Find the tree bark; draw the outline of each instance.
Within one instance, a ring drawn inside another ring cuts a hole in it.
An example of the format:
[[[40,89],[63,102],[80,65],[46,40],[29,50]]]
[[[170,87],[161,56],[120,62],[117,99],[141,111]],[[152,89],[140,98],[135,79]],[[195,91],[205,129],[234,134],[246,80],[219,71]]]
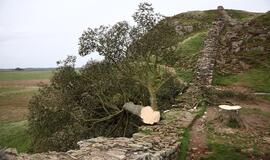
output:
[[[153,110],[156,111],[158,110],[157,98],[156,93],[153,89],[149,88],[148,91],[149,89],[150,99],[150,103]]]
[[[136,105],[132,102],[129,102],[124,104],[123,109],[135,115],[140,116],[141,113],[141,109],[144,107],[140,105]]]

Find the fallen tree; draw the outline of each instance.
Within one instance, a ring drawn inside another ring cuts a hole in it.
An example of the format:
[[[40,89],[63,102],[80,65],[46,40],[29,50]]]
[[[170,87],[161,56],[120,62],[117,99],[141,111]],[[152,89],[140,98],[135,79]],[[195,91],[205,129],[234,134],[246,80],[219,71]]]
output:
[[[90,138],[100,136],[112,137],[123,136],[130,137],[135,132],[142,123],[153,124],[159,121],[160,117],[159,111],[168,109],[171,105],[168,103],[162,107],[160,102],[167,98],[173,99],[179,93],[185,84],[176,74],[174,68],[166,65],[165,60],[173,51],[176,35],[174,28],[158,14],[155,14],[150,4],[145,3],[139,5],[139,10],[134,14],[133,18],[137,24],[131,27],[127,22],[120,22],[111,27],[102,26],[94,29],[89,29],[83,33],[80,39],[80,45],[79,54],[83,56],[96,52],[105,57],[103,61],[99,62],[91,61],[79,70],[75,69],[75,57],[68,57],[65,61],[59,62],[60,66],[55,72],[50,84],[42,86],[39,92],[31,101],[29,107],[30,112],[29,121],[29,132],[33,138],[33,151],[38,152],[46,151],[50,150],[63,151],[76,147],[76,142],[82,139]]]

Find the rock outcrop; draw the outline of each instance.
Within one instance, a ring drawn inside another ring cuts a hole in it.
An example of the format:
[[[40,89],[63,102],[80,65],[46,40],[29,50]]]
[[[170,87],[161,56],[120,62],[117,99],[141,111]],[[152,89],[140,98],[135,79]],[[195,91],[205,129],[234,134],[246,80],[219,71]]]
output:
[[[221,46],[219,53],[216,58],[216,63],[215,67],[218,72],[224,74],[238,74],[246,71],[250,69],[256,64],[256,65],[269,68],[268,62],[267,61],[270,50],[269,41],[270,43],[270,27],[266,24],[261,24],[265,22],[264,17],[269,17],[270,13],[266,13],[262,15],[258,15],[251,19],[244,21],[239,21],[234,23],[227,26],[226,31],[220,36],[221,38],[220,42]]]

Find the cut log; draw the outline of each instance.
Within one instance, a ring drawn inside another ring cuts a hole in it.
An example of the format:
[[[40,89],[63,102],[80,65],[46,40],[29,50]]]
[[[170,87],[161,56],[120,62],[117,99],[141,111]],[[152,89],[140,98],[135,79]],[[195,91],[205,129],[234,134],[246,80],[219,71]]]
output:
[[[151,108],[153,107],[147,106],[145,107],[140,105],[136,105],[132,102],[129,102],[124,104],[123,109],[131,113],[140,117],[145,124],[152,124],[156,123],[160,121],[160,113],[159,111],[155,111]]]

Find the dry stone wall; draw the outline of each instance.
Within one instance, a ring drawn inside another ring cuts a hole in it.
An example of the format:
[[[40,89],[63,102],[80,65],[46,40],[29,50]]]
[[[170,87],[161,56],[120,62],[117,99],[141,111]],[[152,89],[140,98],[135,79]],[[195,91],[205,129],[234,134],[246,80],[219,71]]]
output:
[[[183,129],[189,126],[195,117],[195,113],[183,110],[171,110],[163,114],[163,120],[159,122],[159,124],[151,126],[143,126],[140,128],[140,132],[134,134],[132,138],[120,137],[116,138],[112,138],[100,137],[84,140],[78,142],[79,149],[75,150],[71,150],[66,152],[52,152],[33,154],[17,154],[16,151],[9,149],[5,151],[5,159],[10,160],[78,160],[176,160],[179,151],[180,141],[182,137]]]
[[[213,77],[213,72],[214,70],[216,57],[219,51],[219,46],[220,36],[226,24],[234,25],[235,21],[229,16],[222,6],[219,6],[218,9],[219,16],[219,20],[214,22],[213,21],[213,26],[209,29],[208,34],[204,42],[204,47],[202,51],[201,50],[201,55],[197,63],[197,83],[203,85],[211,85]]]
[[[215,58],[217,54],[218,50],[219,43],[218,39],[219,35],[222,30],[224,26],[224,22],[222,21],[217,21],[213,23],[213,27],[209,30],[208,34],[204,42],[204,49],[202,50],[200,58],[198,59],[197,68],[197,81],[199,84],[206,85],[211,85],[213,76],[213,72],[215,63]]]
[[[232,26],[230,25],[235,25],[236,21],[233,20],[227,13],[222,6],[218,6],[218,20],[214,22],[213,23],[211,27],[208,31],[208,33],[204,41],[204,47],[200,53],[200,55],[197,62],[196,71],[196,79],[194,79],[194,83],[189,85],[189,87],[184,94],[180,96],[181,105],[180,103],[179,106],[190,109],[192,108],[196,108],[202,100],[203,98],[204,90],[208,88],[212,83],[216,60],[217,56],[219,56],[221,51],[220,50],[221,45],[220,43],[221,35],[224,29],[227,25]]]

